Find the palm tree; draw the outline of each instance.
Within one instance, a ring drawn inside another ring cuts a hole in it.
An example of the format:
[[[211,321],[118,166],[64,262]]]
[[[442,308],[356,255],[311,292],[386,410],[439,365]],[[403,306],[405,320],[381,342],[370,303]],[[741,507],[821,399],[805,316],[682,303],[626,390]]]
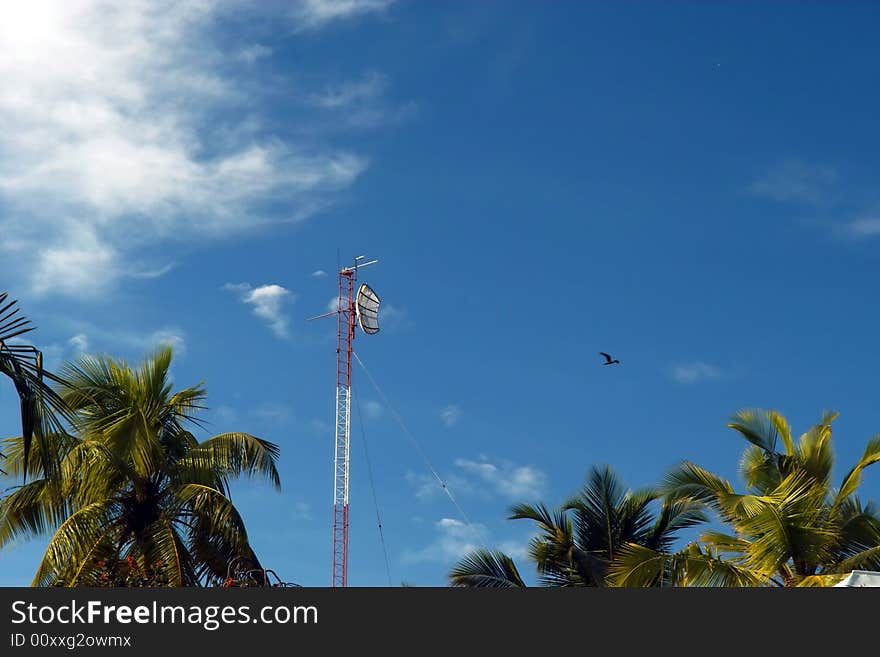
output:
[[[665,490],[678,498],[686,495],[712,512],[729,531],[707,531],[696,542],[675,555],[659,554],[642,546],[628,545],[611,572],[611,580],[620,585],[643,586],[667,572],[677,585],[710,586],[813,586],[834,583],[854,569],[880,569],[880,510],[872,503],[863,504],[856,495],[865,468],[880,461],[880,435],[869,441],[861,458],[845,475],[839,488],[831,487],[831,474],[834,463],[831,439],[836,412],[826,412],[819,422],[795,441],[787,420],[777,411],[742,410],[728,424],[748,442],[740,463],[740,473],[748,492],[737,494],[728,481],[687,461],[666,475]]]
[[[26,472],[33,439],[36,435],[38,443],[42,444],[45,435],[61,428],[58,417],[63,418],[68,414],[62,400],[45,380],[53,380],[60,383],[58,378],[43,368],[42,352],[33,346],[16,342],[20,336],[35,329],[27,318],[21,315],[15,299],[7,302],[8,293],[3,291],[0,295],[0,372],[11,380],[19,397],[22,434],[24,471]],[[43,468],[51,472],[53,464],[45,461]]]
[[[173,586],[196,586],[222,582],[232,558],[245,558],[260,567],[248,541],[244,522],[229,497],[229,479],[242,475],[263,477],[280,488],[276,463],[278,446],[245,433],[223,433],[199,443],[186,425],[201,424],[195,415],[204,408],[205,390],[202,384],[174,392],[168,380],[172,354],[168,346],[146,359],[138,369],[107,357],[85,356],[61,369],[66,382],[58,392],[72,412],[71,433],[56,432],[34,450],[45,460],[44,448],[59,465],[56,472],[47,472],[36,462],[28,466],[33,480],[19,487],[0,502],[0,547],[18,538],[23,539],[53,533],[32,585],[93,585],[125,579],[116,571],[117,564],[127,564]],[[26,473],[22,438],[5,441],[11,472]]]
[[[659,491],[652,489],[628,492],[610,467],[593,467],[579,493],[557,509],[552,511],[543,504],[519,504],[512,507],[509,519],[530,519],[538,526],[539,534],[530,542],[528,554],[537,567],[540,584],[547,586],[605,586],[608,568],[616,561],[620,548],[629,543],[644,546],[653,551],[664,553],[671,549],[679,531],[703,521],[705,516],[696,503],[688,499],[665,498],[655,516],[651,505],[661,498]],[[458,562],[449,575],[452,585],[462,587],[521,587],[525,585],[512,558],[497,550],[479,549],[468,554]]]

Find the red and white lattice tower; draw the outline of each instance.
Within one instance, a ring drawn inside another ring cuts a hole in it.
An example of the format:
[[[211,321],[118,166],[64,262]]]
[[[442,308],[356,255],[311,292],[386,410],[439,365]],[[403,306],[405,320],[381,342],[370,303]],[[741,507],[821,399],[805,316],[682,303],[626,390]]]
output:
[[[334,488],[333,507],[333,555],[332,586],[347,587],[348,559],[350,446],[351,376],[351,358],[355,324],[353,289],[354,269],[345,268],[339,271],[337,361],[335,420]]]
[[[337,310],[311,319],[337,314],[337,340],[335,414],[335,440],[334,463],[332,553],[332,587],[346,587],[348,583],[349,507],[351,399],[351,382],[352,346],[358,324],[366,334],[378,333],[378,313],[379,299],[367,284],[362,284],[355,299],[354,294],[354,284],[359,268],[376,263],[378,260],[360,263],[363,256],[359,256],[352,267],[342,268],[338,273],[338,293]]]

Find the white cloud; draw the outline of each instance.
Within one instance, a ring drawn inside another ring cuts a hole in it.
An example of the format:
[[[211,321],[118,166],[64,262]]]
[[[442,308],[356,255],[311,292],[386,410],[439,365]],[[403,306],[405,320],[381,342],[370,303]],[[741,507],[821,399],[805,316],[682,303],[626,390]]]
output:
[[[521,501],[541,497],[546,487],[547,475],[537,467],[528,465],[523,466],[504,460],[497,464],[484,459],[477,461],[465,459],[458,459],[453,463],[458,470],[443,479],[455,496],[474,495],[488,500],[500,497],[510,501]],[[408,472],[405,479],[415,490],[416,497],[424,502],[444,494],[440,485],[432,475]]]
[[[847,236],[854,239],[867,239],[880,236],[880,217],[867,217],[851,221],[844,225],[844,231]]]
[[[31,287],[36,294],[57,293],[70,296],[94,298],[102,295],[119,274],[119,255],[113,247],[101,241],[92,230],[86,227],[60,226],[67,234],[63,242],[38,250],[31,278]],[[6,223],[0,218],[0,225]],[[16,259],[24,254],[16,254]]]
[[[450,518],[443,518],[434,524],[437,535],[435,540],[423,549],[415,551],[407,550],[402,554],[402,562],[411,564],[422,562],[431,562],[446,563],[458,560],[465,554],[481,547],[483,543],[482,537],[486,536],[486,527],[480,524],[466,524],[462,521]]]
[[[288,319],[281,315],[281,308],[284,301],[290,294],[288,290],[280,286],[272,284],[261,286],[252,290],[243,301],[254,306],[254,314],[268,321],[271,328],[279,337],[285,337],[288,333]]]
[[[284,304],[293,297],[292,293],[284,287],[274,284],[263,285],[255,288],[246,283],[235,284],[229,283],[224,286],[224,289],[240,293],[242,302],[253,306],[253,311],[255,315],[265,320],[272,331],[280,338],[286,338],[289,334],[289,320],[283,312]]]
[[[671,372],[672,378],[679,383],[686,384],[691,384],[703,381],[717,379],[722,375],[720,369],[712,365],[699,361],[674,366]]]
[[[89,346],[88,336],[82,333],[80,333],[71,337],[68,341],[69,346],[73,349],[76,354],[82,354],[88,352]]]
[[[380,327],[390,331],[399,331],[411,328],[413,324],[408,311],[406,309],[386,303],[381,303],[379,311],[379,317]]]
[[[329,300],[326,307],[328,312],[336,312],[339,308],[339,301],[338,296],[335,296]]]
[[[133,278],[146,279],[154,279],[159,278],[170,272],[175,266],[171,263],[157,268],[129,272],[128,275]]]
[[[271,221],[298,221],[321,209],[366,169],[366,159],[348,152],[286,142],[263,130],[255,93],[243,92],[230,76],[227,59],[208,39],[216,18],[234,4],[228,0],[130,0],[120,3],[109,0],[72,0],[65,2],[35,1],[5,4],[0,29],[0,77],[4,82],[0,91],[0,228],[8,238],[0,245],[9,276],[21,272],[36,293],[101,298],[130,269],[133,256],[170,241],[224,238]],[[314,25],[380,7],[356,2],[305,2]],[[206,116],[241,116],[247,130],[234,126],[220,136]],[[270,200],[289,209],[283,217],[260,211]],[[261,55],[251,44],[237,48],[235,42],[223,45],[225,50]],[[267,9],[244,5],[242,11],[261,12]]]
[[[461,413],[459,406],[452,404],[442,409],[440,413],[441,419],[446,427],[453,427],[458,421],[460,419]]]
[[[385,98],[388,82],[387,76],[377,71],[368,71],[359,78],[347,80],[339,83],[326,85],[322,91],[310,94],[306,100],[313,106],[328,111],[333,118],[334,127],[371,128],[408,119],[417,112],[417,103],[410,101],[396,104]]]
[[[124,329],[108,330],[102,327],[79,321],[73,322],[62,320],[62,324],[78,331],[66,341],[60,344],[51,344],[43,347],[44,357],[47,369],[56,369],[62,360],[71,360],[87,353],[95,354],[109,352],[120,358],[133,357],[139,359],[163,345],[171,346],[176,357],[184,355],[186,351],[185,331],[177,327],[169,326],[141,332]],[[50,366],[48,353],[54,364]]]
[[[312,30],[321,28],[334,21],[350,19],[372,13],[378,13],[383,12],[395,2],[395,0],[300,0],[295,4],[294,17],[299,29],[306,30]]]
[[[323,271],[325,270],[318,270],[314,271],[311,275],[312,277],[317,278],[323,278],[327,276],[327,272]]]
[[[293,512],[293,516],[295,520],[303,520],[307,521],[312,519],[311,507],[309,503],[304,501],[298,501],[293,504],[292,508]]]
[[[154,332],[146,338],[144,344],[149,348],[155,348],[169,345],[176,356],[182,356],[186,350],[186,343],[182,332],[172,329],[162,329]]]
[[[822,202],[827,198],[830,187],[839,179],[836,171],[831,167],[806,163],[798,160],[789,160],[776,166],[765,175],[752,183],[749,187],[749,191],[756,195],[767,197],[777,201],[798,201],[816,204]]]
[[[475,461],[464,459],[456,459],[455,465],[487,486],[496,494],[511,500],[521,500],[540,497],[544,490],[546,483],[546,475],[540,470],[533,466],[519,466],[507,461],[497,465],[485,460]]]
[[[430,562],[447,564],[456,562],[466,554],[476,549],[489,546],[495,547],[517,561],[525,561],[528,557],[528,540],[504,540],[496,544],[490,540],[490,534],[484,524],[477,523],[467,524],[461,520],[445,517],[434,523],[435,537],[427,546],[417,550],[408,549],[403,551],[401,560],[405,563],[412,564],[424,562]],[[415,518],[414,522],[421,523],[421,518]]]
[[[238,59],[248,64],[252,64],[260,59],[268,57],[272,54],[272,49],[260,44],[253,44],[239,50],[237,57]]]
[[[365,415],[371,419],[376,419],[380,418],[383,414],[383,406],[378,402],[374,400],[367,400],[364,404]]]
[[[361,79],[347,81],[340,84],[327,86],[321,93],[311,94],[310,101],[314,104],[324,108],[348,108],[354,104],[374,99],[383,92],[387,84],[387,77],[377,72],[373,71],[364,75]]]
[[[405,476],[406,481],[413,487],[416,498],[426,502],[440,496],[445,496],[446,494],[435,477],[431,474],[415,473],[409,470]],[[453,474],[445,478],[444,482],[454,496],[474,494],[476,492],[472,483],[460,475]]]
[[[524,542],[508,540],[502,542],[497,546],[500,551],[506,554],[516,561],[523,561],[529,558],[529,549],[528,542]]]

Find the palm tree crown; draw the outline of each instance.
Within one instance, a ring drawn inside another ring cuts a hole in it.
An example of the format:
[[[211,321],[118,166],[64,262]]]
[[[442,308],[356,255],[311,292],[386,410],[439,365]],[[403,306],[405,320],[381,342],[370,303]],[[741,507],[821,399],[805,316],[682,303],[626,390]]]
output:
[[[661,555],[631,544],[611,573],[612,580],[621,585],[643,585],[662,572],[671,572],[677,585],[809,586],[833,583],[854,569],[880,569],[880,512],[873,503],[863,504],[856,495],[865,468],[880,461],[880,435],[869,441],[861,458],[845,475],[839,488],[832,488],[832,423],[839,414],[830,411],[796,441],[786,419],[776,411],[743,410],[728,424],[748,442],[740,463],[740,473],[748,492],[739,494],[728,481],[688,461],[666,475],[665,490],[678,498],[688,497],[713,512],[720,522],[731,531],[706,531],[698,541],[676,555]]]
[[[187,426],[200,423],[195,415],[204,408],[205,389],[200,385],[173,392],[168,379],[172,353],[168,346],[156,352],[137,369],[111,358],[86,356],[63,368],[60,395],[72,412],[71,431],[54,433],[34,449],[39,457],[25,466],[23,441],[20,437],[5,441],[11,471],[34,477],[0,502],[0,547],[15,539],[53,533],[35,577],[34,585],[94,585],[107,576],[107,564],[127,563],[159,571],[162,580],[174,586],[194,586],[219,582],[225,577],[228,562],[242,556],[257,564],[242,518],[229,498],[229,479],[242,475],[259,476],[280,487],[276,461],[280,452],[275,444],[244,433],[223,433],[199,443]],[[46,461],[57,462],[57,468],[49,472],[40,465]]]
[[[621,548],[629,543],[646,546],[653,551],[665,552],[671,548],[679,531],[705,520],[697,504],[689,500],[664,499],[656,515],[651,507],[661,496],[657,490],[647,489],[636,491],[627,491],[611,468],[605,466],[592,468],[582,489],[558,509],[552,511],[542,504],[519,504],[512,507],[510,519],[530,519],[536,524],[539,534],[530,542],[528,554],[537,567],[539,583],[546,586],[605,586],[609,567],[614,563]],[[482,549],[468,554],[451,570],[450,579],[453,586],[472,587],[505,587],[525,586],[513,560],[502,552]]]

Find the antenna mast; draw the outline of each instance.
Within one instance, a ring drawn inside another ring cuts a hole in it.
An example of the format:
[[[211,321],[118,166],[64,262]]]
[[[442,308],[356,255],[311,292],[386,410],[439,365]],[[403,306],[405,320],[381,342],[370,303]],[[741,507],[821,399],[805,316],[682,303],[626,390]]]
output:
[[[358,320],[354,296],[354,284],[359,268],[377,263],[378,259],[361,263],[364,256],[355,257],[354,266],[341,268],[338,273],[338,299],[336,311],[310,318],[315,319],[337,314],[337,322],[335,431],[332,550],[333,557],[332,570],[332,587],[348,587],[349,492],[351,404],[351,377],[352,345]]]

